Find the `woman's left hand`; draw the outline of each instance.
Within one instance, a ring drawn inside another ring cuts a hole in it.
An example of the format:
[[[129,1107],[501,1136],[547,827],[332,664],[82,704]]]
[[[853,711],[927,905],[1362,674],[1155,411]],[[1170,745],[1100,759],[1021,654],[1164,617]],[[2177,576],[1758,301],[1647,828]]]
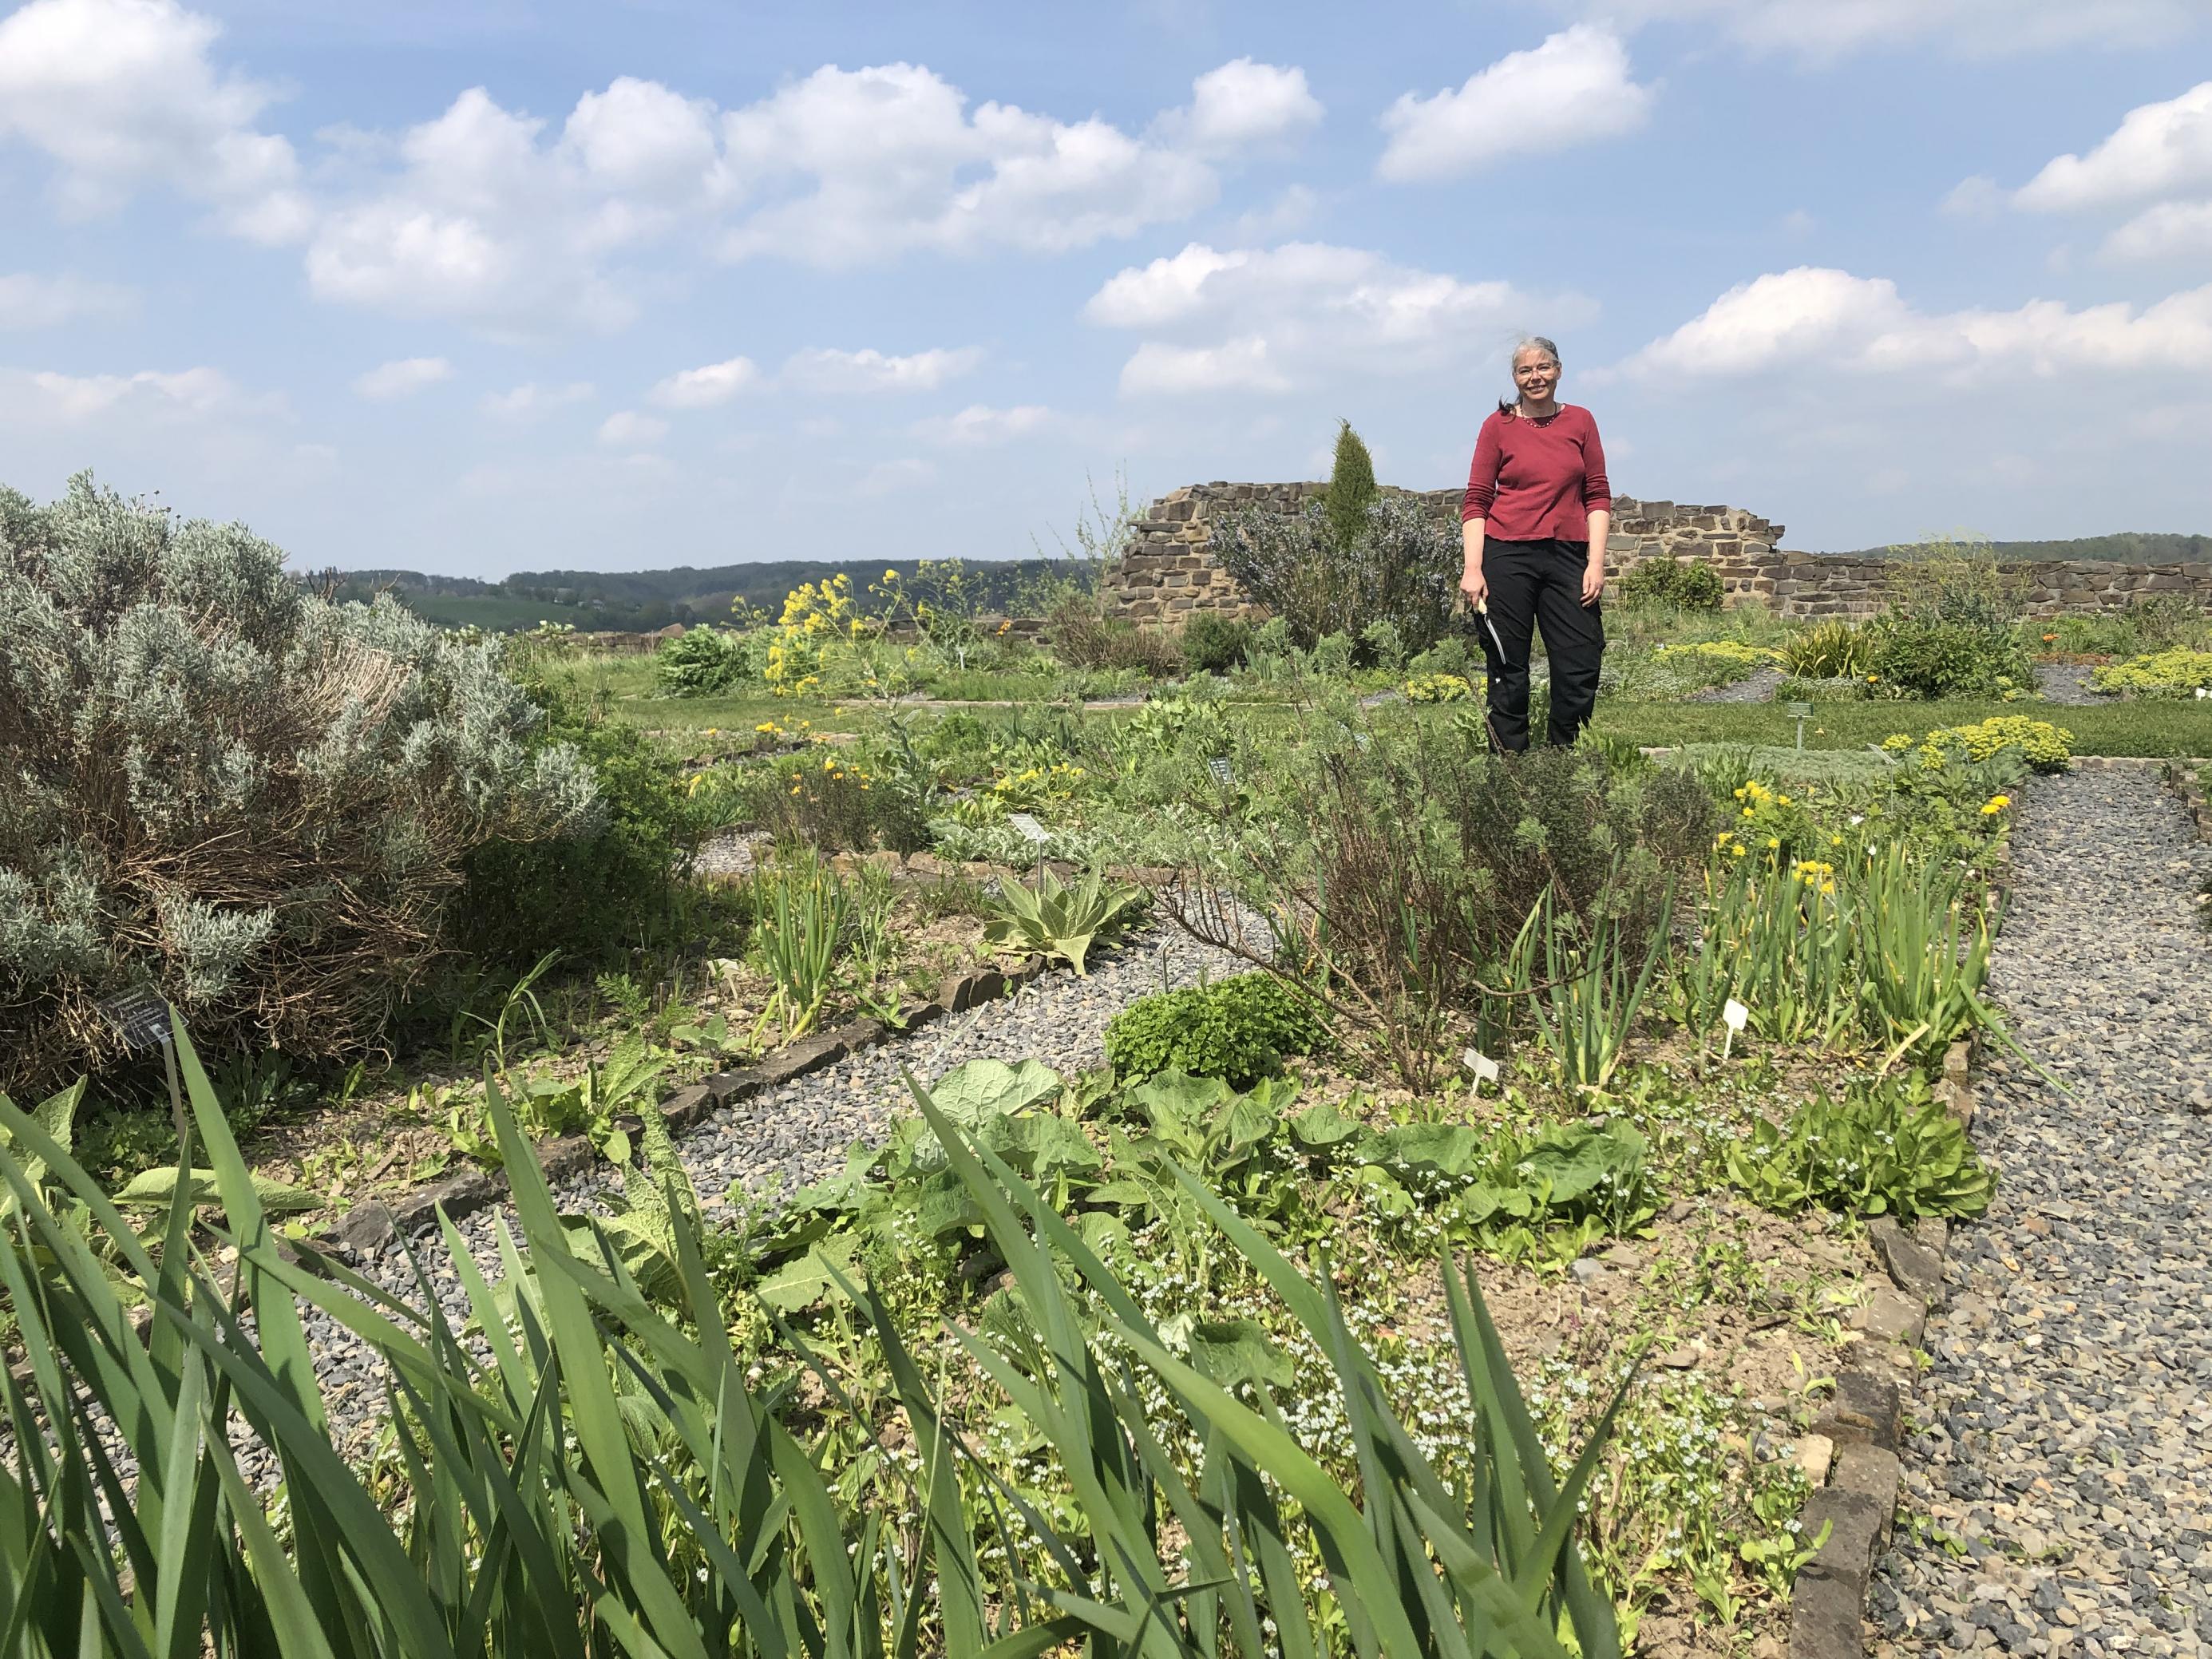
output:
[[[1581,591],[1582,603],[1587,607],[1596,604],[1601,593],[1605,580],[1605,566],[1601,557],[1594,557],[1587,562],[1583,579]]]

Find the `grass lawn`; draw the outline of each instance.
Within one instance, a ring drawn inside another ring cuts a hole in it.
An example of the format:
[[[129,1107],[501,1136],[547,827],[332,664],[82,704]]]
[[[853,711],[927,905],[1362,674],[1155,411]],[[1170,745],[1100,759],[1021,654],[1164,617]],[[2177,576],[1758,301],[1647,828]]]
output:
[[[2048,720],[2072,733],[2076,754],[2149,757],[2212,756],[2212,701],[2140,701],[2081,707],[1975,700],[1819,703],[1806,725],[1806,747],[1858,748],[1904,731],[1917,735],[1935,727],[1973,723],[1996,715],[2012,714]],[[1779,704],[1654,703],[1601,701],[1595,723],[1600,731],[1649,746],[1717,742],[1788,745],[1795,743],[1796,723]]]

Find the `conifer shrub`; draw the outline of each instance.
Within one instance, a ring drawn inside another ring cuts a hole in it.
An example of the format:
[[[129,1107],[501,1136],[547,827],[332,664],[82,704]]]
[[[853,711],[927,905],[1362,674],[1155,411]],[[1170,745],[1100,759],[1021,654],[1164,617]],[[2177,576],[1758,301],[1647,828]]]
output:
[[[1347,420],[1341,420],[1335,445],[1330,481],[1322,500],[1322,514],[1333,539],[1339,547],[1347,549],[1355,545],[1365,528],[1368,510],[1379,495],[1370,451]]]
[[[570,834],[594,824],[601,809],[590,770],[571,747],[532,745],[544,715],[500,669],[495,646],[446,637],[390,599],[334,605],[287,576],[281,550],[240,526],[183,520],[77,477],[51,507],[0,492],[0,1088],[23,1088],[113,1060],[119,1042],[97,1005],[121,991],[150,987],[178,1006],[207,1046],[329,1056],[361,1045],[446,946],[449,907],[468,854],[489,843]]]

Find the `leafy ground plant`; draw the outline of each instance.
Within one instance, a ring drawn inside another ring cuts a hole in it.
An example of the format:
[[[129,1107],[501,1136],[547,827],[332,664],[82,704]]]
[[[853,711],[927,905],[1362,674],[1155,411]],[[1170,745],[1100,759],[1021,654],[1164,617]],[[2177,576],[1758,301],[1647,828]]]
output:
[[[1984,1212],[1995,1184],[1958,1121],[1932,1096],[1924,1079],[1915,1077],[1851,1085],[1839,1100],[1820,1095],[1797,1107],[1784,1124],[1758,1119],[1749,1140],[1729,1152],[1729,1166],[1731,1180],[1763,1207],[1790,1213],[1813,1206],[1866,1215],[1972,1217]]]
[[[494,1083],[490,1099],[524,1238],[501,1237],[505,1276],[489,1281],[449,1226],[445,1237],[489,1352],[472,1356],[423,1277],[412,1306],[332,1263],[296,1264],[282,1253],[182,1025],[175,1027],[180,1070],[237,1249],[235,1292],[218,1288],[180,1197],[149,1249],[36,1120],[0,1099],[0,1173],[20,1209],[0,1243],[0,1280],[22,1326],[28,1367],[0,1378],[17,1446],[0,1480],[0,1604],[15,1650],[41,1659],[84,1653],[516,1656],[1033,1656],[1079,1645],[1098,1656],[1312,1654],[1341,1645],[1396,1655],[1620,1658],[1614,1614],[1582,1567],[1573,1535],[1619,1398],[1563,1482],[1556,1480],[1478,1291],[1448,1261],[1444,1278],[1479,1448],[1471,1486],[1447,1486],[1383,1398],[1374,1360],[1352,1335],[1327,1274],[1312,1281],[1191,1176],[1189,1194],[1331,1356],[1361,1460],[1357,1487],[1340,1486],[1289,1434],[1263,1388],[1225,1386],[1189,1363],[1050,1205],[916,1094],[1024,1302],[1029,1339],[1012,1348],[954,1335],[1070,1472],[1069,1523],[1021,1506],[1029,1548],[984,1561],[976,1532],[1019,1501],[1005,1486],[963,1484],[980,1471],[898,1331],[863,1289],[857,1303],[880,1336],[905,1412],[915,1479],[903,1504],[857,1510],[749,1382],[725,1336],[690,1213],[672,1203],[665,1227],[686,1322],[656,1313],[610,1243],[569,1231]],[[400,1453],[384,1503],[337,1453],[307,1344],[301,1300],[341,1321],[391,1368],[386,1402]],[[240,1468],[233,1433],[259,1442],[282,1467],[285,1525]],[[1162,1442],[1140,1376],[1163,1392],[1201,1447],[1194,1477]],[[92,1246],[109,1241],[155,1319],[143,1340]],[[52,1208],[27,1157],[88,1210],[81,1225]],[[112,1426],[124,1461],[100,1448],[86,1401]],[[1103,1336],[1076,1304],[1071,1280],[1104,1309]]]
[[[1312,1053],[1327,1045],[1328,1028],[1312,1002],[1269,974],[1255,972],[1140,998],[1112,1019],[1104,1036],[1108,1060],[1121,1078],[1139,1081],[1167,1070],[1223,1079],[1243,1089],[1278,1070],[1285,1056]]]
[[[1111,882],[1098,870],[1087,871],[1073,886],[1065,883],[1048,867],[1040,870],[1033,886],[1015,880],[1004,883],[985,930],[985,942],[995,947],[1036,952],[1068,963],[1078,975],[1085,974],[1087,956],[1100,938],[1118,929],[1145,902],[1145,894],[1136,888]]]

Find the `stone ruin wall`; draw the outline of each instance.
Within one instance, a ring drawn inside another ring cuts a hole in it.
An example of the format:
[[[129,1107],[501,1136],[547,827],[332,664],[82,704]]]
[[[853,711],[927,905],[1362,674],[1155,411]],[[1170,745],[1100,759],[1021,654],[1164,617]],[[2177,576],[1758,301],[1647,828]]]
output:
[[[1608,576],[1618,579],[1652,556],[1703,560],[1721,576],[1727,605],[1760,604],[1791,617],[1867,617],[1882,609],[1887,561],[1876,556],[1813,555],[1780,548],[1784,527],[1740,508],[1617,498],[1607,551]],[[1198,611],[1245,616],[1256,608],[1211,554],[1212,518],[1249,507],[1285,514],[1297,511],[1327,486],[1318,482],[1269,484],[1215,483],[1180,488],[1154,502],[1133,527],[1130,550],[1106,580],[1109,612],[1140,623],[1177,627]],[[2032,561],[2013,567],[2029,574],[2031,614],[2122,609],[2137,597],[2178,593],[2212,608],[2212,563],[2135,564],[2097,561]],[[1461,489],[1413,492],[1385,486],[1382,494],[1414,498],[1445,522],[1456,523],[1463,498]]]

